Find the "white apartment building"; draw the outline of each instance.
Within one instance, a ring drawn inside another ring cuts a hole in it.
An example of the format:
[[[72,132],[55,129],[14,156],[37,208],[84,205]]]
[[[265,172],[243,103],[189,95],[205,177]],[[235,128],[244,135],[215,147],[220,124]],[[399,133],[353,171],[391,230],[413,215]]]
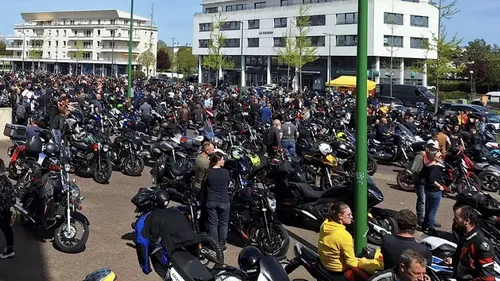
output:
[[[95,11],[74,11],[21,13],[24,23],[14,26],[14,36],[7,36],[8,43],[7,50],[13,51],[13,57],[1,59],[11,61],[14,69],[38,69],[61,73],[74,73],[97,74],[105,76],[126,74],[128,61],[130,14],[119,10],[97,10]],[[140,70],[147,72],[146,68],[141,66],[137,61],[138,56],[149,48],[156,57],[158,36],[156,27],[152,25],[149,19],[134,15],[133,42],[132,50],[133,64],[133,69]],[[154,74],[157,65],[152,65],[149,74]]]
[[[227,38],[222,52],[233,59],[235,64],[234,69],[219,71],[219,75],[234,85],[240,85],[243,74],[243,85],[286,84],[287,76],[287,66],[279,62],[276,55],[276,49],[283,46],[286,32],[290,29],[294,30],[294,17],[298,16],[301,5],[309,6],[307,13],[310,18],[311,29],[309,33],[312,45],[317,47],[318,60],[303,67],[303,84],[309,88],[322,89],[326,80],[343,75],[356,75],[357,35],[357,0],[204,0],[202,4],[203,11],[194,15],[193,26],[193,53],[199,56],[200,65],[198,71],[200,82],[214,79],[218,72],[202,67],[202,56],[209,54],[208,44],[213,24],[220,15],[224,24],[221,29]],[[390,83],[427,85],[427,75],[412,72],[409,66],[426,58],[436,58],[436,52],[424,50],[424,42],[438,32],[438,9],[426,0],[369,0],[368,63],[371,78],[378,83]],[[391,53],[393,58],[398,58],[397,63],[392,64],[393,71],[389,72]],[[297,77],[288,77],[289,81],[297,81]]]

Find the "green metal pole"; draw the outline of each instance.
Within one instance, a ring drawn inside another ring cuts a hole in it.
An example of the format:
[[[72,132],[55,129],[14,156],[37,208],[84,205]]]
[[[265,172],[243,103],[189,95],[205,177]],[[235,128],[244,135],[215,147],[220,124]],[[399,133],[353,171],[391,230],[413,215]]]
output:
[[[356,152],[355,167],[356,171],[355,202],[355,249],[356,253],[361,253],[362,249],[367,246],[366,232],[367,234],[367,175],[367,89],[367,71],[368,19],[368,0],[358,0],[358,35],[357,39],[358,43],[357,54],[357,74],[356,97]]]
[[[134,0],[131,0],[130,19],[129,41],[128,60],[128,89],[127,91],[128,97],[132,97],[132,56],[133,36],[133,16],[134,10],[133,12],[134,6]]]

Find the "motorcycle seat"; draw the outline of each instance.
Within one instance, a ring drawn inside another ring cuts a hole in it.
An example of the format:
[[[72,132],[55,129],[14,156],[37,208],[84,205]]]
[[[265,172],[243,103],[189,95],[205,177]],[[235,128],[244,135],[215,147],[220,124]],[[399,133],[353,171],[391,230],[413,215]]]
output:
[[[291,157],[290,160],[291,163],[294,164],[300,164],[302,162],[303,158],[299,157]]]
[[[449,257],[452,257],[456,250],[456,248],[451,245],[447,244],[443,244],[433,250],[431,250],[433,256],[439,257],[440,258],[444,260],[445,259]]]
[[[304,195],[304,198],[315,199],[320,198],[324,193],[324,191],[317,191],[312,188],[309,184],[305,183],[300,183],[290,182],[289,185],[292,188],[297,188],[300,192],[303,197]]]
[[[214,278],[203,264],[199,261],[197,257],[188,252],[183,250],[178,250],[180,251],[176,251],[171,255],[170,260],[174,268],[181,276],[185,280],[208,281]]]
[[[76,148],[80,150],[86,150],[88,149],[88,145],[83,142],[75,142],[71,144]]]
[[[318,279],[327,281],[334,280],[338,278],[337,274],[343,276],[343,273],[334,273],[325,268],[319,259],[319,257],[314,264],[313,266],[316,270],[315,275],[317,275],[312,277],[318,278]]]

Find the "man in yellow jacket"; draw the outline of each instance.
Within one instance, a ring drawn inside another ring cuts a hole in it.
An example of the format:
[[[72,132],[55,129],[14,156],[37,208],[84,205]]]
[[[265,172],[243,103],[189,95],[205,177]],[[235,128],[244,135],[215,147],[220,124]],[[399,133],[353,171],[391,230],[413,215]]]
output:
[[[358,268],[372,275],[377,271],[383,269],[383,260],[378,249],[375,259],[357,258],[354,251],[353,239],[350,233],[346,229],[346,225],[352,224],[352,213],[348,205],[339,201],[331,207],[329,213],[329,217],[322,225],[320,231],[320,235],[318,243],[318,248],[320,260],[324,267],[333,273],[342,273],[354,268]]]

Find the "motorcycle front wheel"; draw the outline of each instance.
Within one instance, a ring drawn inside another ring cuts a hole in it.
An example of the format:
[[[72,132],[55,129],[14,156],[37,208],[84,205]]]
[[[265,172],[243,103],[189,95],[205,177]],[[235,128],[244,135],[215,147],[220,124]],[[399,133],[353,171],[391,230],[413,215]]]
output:
[[[142,158],[137,156],[133,159],[131,158],[133,157],[129,156],[125,159],[123,166],[124,164],[124,170],[127,175],[132,176],[140,176],[142,173],[144,169],[145,164],[143,159]]]
[[[482,187],[485,191],[494,192],[500,189],[500,178],[494,173],[487,171],[483,172],[481,172],[478,176],[481,182]]]
[[[373,176],[376,172],[378,168],[378,167],[377,163],[373,157],[369,156],[368,155],[367,169],[367,173],[371,176]]]
[[[397,226],[397,222],[394,218],[390,217],[375,217],[375,221],[374,223],[390,232],[390,233],[394,234],[396,233],[398,228]],[[384,235],[380,233],[369,227],[367,236],[367,240],[371,243],[377,245],[381,245],[383,240]]]
[[[95,182],[102,184],[108,183],[109,180],[112,174],[112,162],[108,159],[101,158],[100,162],[101,160],[100,167],[96,162],[94,169],[94,173],[93,178]]]
[[[207,234],[202,234],[204,235],[200,235],[201,239],[201,245],[199,259],[204,266],[208,268],[212,268],[216,265],[224,265],[224,251],[222,247],[215,238]]]
[[[288,233],[284,226],[281,223],[271,222],[269,226],[269,237],[264,229],[257,229],[257,241],[258,247],[263,253],[265,255],[281,257],[286,256],[289,246],[290,242],[290,238]]]
[[[79,253],[84,251],[86,246],[87,241],[89,236],[89,225],[82,219],[77,216],[70,218],[70,226],[68,230],[68,225],[66,220],[59,227],[55,229],[54,234],[54,247],[58,250],[65,253]],[[81,237],[77,238],[78,233],[81,233]]]
[[[410,175],[405,171],[407,170],[402,170],[397,174],[397,178],[396,178],[398,186],[401,190],[412,192],[415,191],[415,185],[413,184],[411,175]]]

